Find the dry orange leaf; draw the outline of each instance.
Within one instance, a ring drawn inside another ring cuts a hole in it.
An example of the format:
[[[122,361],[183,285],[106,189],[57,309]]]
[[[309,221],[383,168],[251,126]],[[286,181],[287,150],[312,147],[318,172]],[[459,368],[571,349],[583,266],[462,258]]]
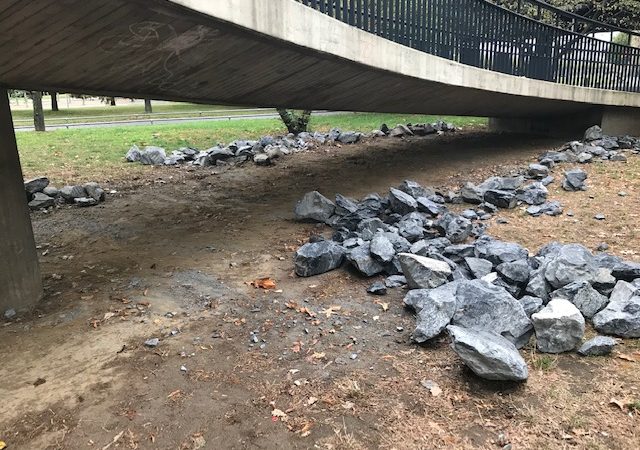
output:
[[[250,283],[253,287],[268,290],[276,289],[276,281],[268,277],[264,278],[256,279]]]

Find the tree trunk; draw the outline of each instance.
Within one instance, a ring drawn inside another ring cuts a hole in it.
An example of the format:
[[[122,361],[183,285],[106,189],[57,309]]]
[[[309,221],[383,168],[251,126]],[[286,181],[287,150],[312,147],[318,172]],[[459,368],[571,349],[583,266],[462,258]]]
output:
[[[289,110],[282,108],[278,108],[277,110],[283,122],[287,128],[289,132],[296,135],[302,132],[308,131],[308,126],[312,112],[311,110],[304,110],[299,113],[294,110],[289,111]]]
[[[110,97],[110,106],[116,106],[116,102],[115,97]]]
[[[50,93],[51,97],[51,103],[52,105],[51,110],[56,112],[59,111],[58,100],[58,96],[57,92],[52,92]]]
[[[153,111],[152,108],[151,100],[150,99],[146,99],[144,100],[145,104],[145,113],[150,114],[152,114]]]
[[[42,102],[42,92],[38,91],[32,91],[33,108],[34,122],[35,131],[41,132],[45,132],[45,124],[43,107]]]

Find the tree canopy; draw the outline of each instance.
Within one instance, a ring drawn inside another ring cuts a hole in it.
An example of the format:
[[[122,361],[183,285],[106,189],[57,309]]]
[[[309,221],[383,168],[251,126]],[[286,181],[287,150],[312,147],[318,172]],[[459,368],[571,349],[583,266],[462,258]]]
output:
[[[570,12],[598,21],[623,28],[633,30],[640,30],[640,0],[546,0],[546,3],[564,10]],[[516,9],[518,5],[518,0],[496,0],[496,3],[511,9]],[[525,8],[524,13],[534,16],[538,9],[528,5],[523,1]],[[542,20],[547,19],[543,15]]]

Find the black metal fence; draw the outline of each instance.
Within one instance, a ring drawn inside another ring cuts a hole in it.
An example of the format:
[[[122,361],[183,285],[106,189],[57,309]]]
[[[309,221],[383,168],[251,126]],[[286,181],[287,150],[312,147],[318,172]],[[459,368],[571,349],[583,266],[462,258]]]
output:
[[[595,38],[549,25],[511,11],[485,0],[297,0],[301,3],[355,27],[417,50],[472,66],[513,75],[577,86],[633,92],[640,92],[640,49]]]

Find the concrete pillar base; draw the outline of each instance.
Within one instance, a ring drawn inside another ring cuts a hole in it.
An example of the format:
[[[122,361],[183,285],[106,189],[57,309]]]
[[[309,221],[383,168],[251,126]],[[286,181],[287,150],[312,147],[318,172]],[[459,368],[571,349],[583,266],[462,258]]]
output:
[[[0,190],[3,194],[0,198],[0,315],[10,308],[19,311],[31,309],[41,298],[43,290],[35,244],[23,181],[8,97],[6,90],[0,88]]]
[[[594,125],[600,125],[605,134],[616,136],[625,135],[640,136],[640,110],[635,108],[613,107],[595,108],[588,111],[566,116],[538,117],[534,118],[492,118],[488,121],[491,131],[512,133],[535,134],[563,137],[570,139],[577,139],[582,136],[585,130]]]

